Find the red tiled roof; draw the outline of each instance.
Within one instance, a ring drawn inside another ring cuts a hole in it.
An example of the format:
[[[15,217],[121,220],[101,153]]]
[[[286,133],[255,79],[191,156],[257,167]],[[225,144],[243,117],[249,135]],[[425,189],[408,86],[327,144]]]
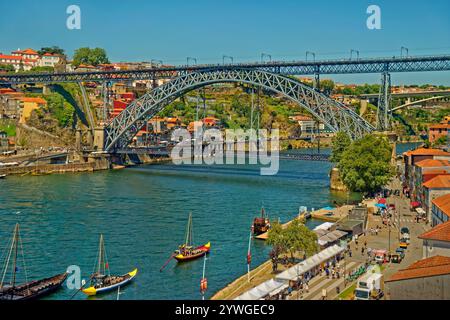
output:
[[[450,175],[440,175],[424,183],[423,182],[423,186],[429,189],[438,188],[450,188]]]
[[[422,156],[426,155],[445,156],[450,156],[450,153],[444,151],[439,149],[422,148],[418,148],[418,149],[406,152],[406,153],[403,154],[409,156],[413,155]]]
[[[0,55],[0,59],[16,60],[22,60],[22,57],[21,56],[5,55]]]
[[[450,193],[443,196],[437,198],[432,201],[432,203],[436,205],[439,209],[450,217]],[[449,235],[450,237],[450,234]]]
[[[404,280],[418,278],[429,277],[450,274],[450,257],[436,256],[433,257],[417,261],[405,269],[400,270],[393,275],[385,282]]]
[[[420,235],[418,238],[423,239],[436,240],[450,242],[450,221],[447,221],[447,222],[440,224],[437,225],[430,230]]]
[[[427,159],[425,160],[423,160],[415,164],[416,166],[421,167],[441,167],[450,166],[450,161],[446,160]]]
[[[32,97],[26,97],[19,99],[24,102],[27,102],[41,104],[47,104],[47,101],[45,99]]]

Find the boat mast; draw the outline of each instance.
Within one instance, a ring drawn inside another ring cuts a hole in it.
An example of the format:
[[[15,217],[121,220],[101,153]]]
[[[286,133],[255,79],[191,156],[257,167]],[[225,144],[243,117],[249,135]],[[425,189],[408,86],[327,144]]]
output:
[[[13,288],[15,286],[16,276],[17,257],[18,253],[18,238],[19,228],[19,224],[17,223],[15,227],[15,229],[13,243],[12,245],[15,246],[14,249],[15,253],[14,251],[13,269],[13,273],[12,286]]]
[[[188,246],[192,244],[192,213],[189,214],[187,229],[186,232],[185,245]]]
[[[100,237],[99,246],[99,251],[98,268],[97,273],[100,274],[101,274],[102,258],[103,239],[103,235],[101,233]]]

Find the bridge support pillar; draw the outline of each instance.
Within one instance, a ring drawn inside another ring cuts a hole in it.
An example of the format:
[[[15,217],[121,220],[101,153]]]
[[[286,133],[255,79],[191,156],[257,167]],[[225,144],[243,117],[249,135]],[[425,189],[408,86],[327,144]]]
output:
[[[81,143],[82,135],[81,130],[82,129],[78,128],[76,130],[76,140],[75,144],[76,146],[76,150],[79,151],[81,150]]]
[[[105,129],[102,125],[101,127],[96,127],[94,130],[94,137],[93,146],[96,151],[104,151],[105,139]]]
[[[316,90],[320,91],[320,75],[319,73],[315,73],[314,77],[314,81],[313,85]]]
[[[382,81],[379,94],[377,114],[377,129],[381,131],[388,131],[390,128],[390,111],[391,89],[391,75],[387,72],[382,72]]]

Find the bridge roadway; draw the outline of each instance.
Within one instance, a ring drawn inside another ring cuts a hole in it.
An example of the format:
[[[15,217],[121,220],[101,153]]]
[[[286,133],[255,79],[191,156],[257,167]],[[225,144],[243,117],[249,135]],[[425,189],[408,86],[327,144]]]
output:
[[[279,159],[287,160],[310,161],[321,161],[325,162],[329,161],[330,155],[322,153],[294,153],[296,154],[288,153],[283,153],[285,152],[279,154]],[[170,150],[165,150],[161,148],[149,147],[151,148],[136,148],[120,149],[113,152],[116,154],[120,154],[124,155],[129,154],[144,155],[144,154],[157,157],[169,157],[170,153]],[[245,155],[249,155],[246,152]]]
[[[31,83],[80,82],[92,81],[152,80],[173,78],[194,71],[204,71],[246,69],[257,69],[268,72],[287,75],[351,74],[359,73],[408,72],[441,71],[450,71],[450,55],[437,55],[435,56],[417,56],[382,58],[350,59],[311,61],[278,61],[247,63],[219,64],[168,66],[136,70],[105,71],[89,72],[47,73],[21,74],[10,74],[0,75],[0,85]]]

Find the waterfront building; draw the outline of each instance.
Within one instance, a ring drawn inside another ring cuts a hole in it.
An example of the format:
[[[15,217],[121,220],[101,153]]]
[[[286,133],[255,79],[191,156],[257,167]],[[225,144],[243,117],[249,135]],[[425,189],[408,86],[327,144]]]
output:
[[[446,137],[449,135],[450,131],[450,124],[436,124],[429,127],[429,141],[430,143],[434,143],[434,142],[442,137]]]
[[[61,60],[61,56],[56,54],[45,53],[40,59],[39,64],[42,67],[55,67]]]
[[[14,90],[12,91],[4,91],[2,94],[0,91],[0,118],[7,118],[14,119],[18,117],[18,113],[20,109],[20,105],[21,103],[19,99],[23,97],[23,93],[19,92],[15,92]]]
[[[444,223],[450,220],[449,218],[450,216],[450,193],[443,196],[437,198],[432,201],[432,226],[436,226],[440,224]]]
[[[19,123],[26,123],[27,119],[31,116],[32,111],[43,107],[47,105],[47,101],[45,99],[32,97],[22,97],[24,98],[20,98],[21,104]]]
[[[413,166],[414,174],[412,177],[410,187],[411,193],[414,199],[422,203],[424,200],[423,187],[423,183],[424,183],[441,174],[446,174],[450,173],[450,161],[444,160],[427,159],[416,163],[414,167]]]
[[[293,121],[297,122],[300,127],[302,134],[304,133],[307,134],[311,134],[317,132],[317,121],[312,118],[308,116],[300,115],[295,115],[297,116],[292,116],[288,118],[292,121]],[[319,123],[319,130],[322,131],[326,128],[325,127],[323,123]]]
[[[422,204],[423,208],[426,212],[428,218],[428,222],[432,220],[431,211],[431,205],[433,200],[439,197],[446,195],[450,193],[450,175],[440,175],[428,181],[423,184],[424,190],[424,201]]]
[[[404,187],[408,188],[408,192],[412,190],[414,185],[414,167],[417,163],[427,159],[444,160],[450,160],[450,153],[439,149],[419,148],[418,149],[406,152],[403,155],[404,164],[405,168],[404,173],[405,171],[405,176]]]
[[[450,257],[438,256],[432,257],[417,261],[408,267],[397,272],[385,281],[388,293],[392,300],[450,300]]]
[[[435,226],[430,230],[420,235],[418,238],[423,240],[423,258],[427,258],[438,255],[450,257],[450,221],[439,224]],[[450,201],[446,206],[450,207]],[[448,215],[446,215],[446,216],[448,220]]]

